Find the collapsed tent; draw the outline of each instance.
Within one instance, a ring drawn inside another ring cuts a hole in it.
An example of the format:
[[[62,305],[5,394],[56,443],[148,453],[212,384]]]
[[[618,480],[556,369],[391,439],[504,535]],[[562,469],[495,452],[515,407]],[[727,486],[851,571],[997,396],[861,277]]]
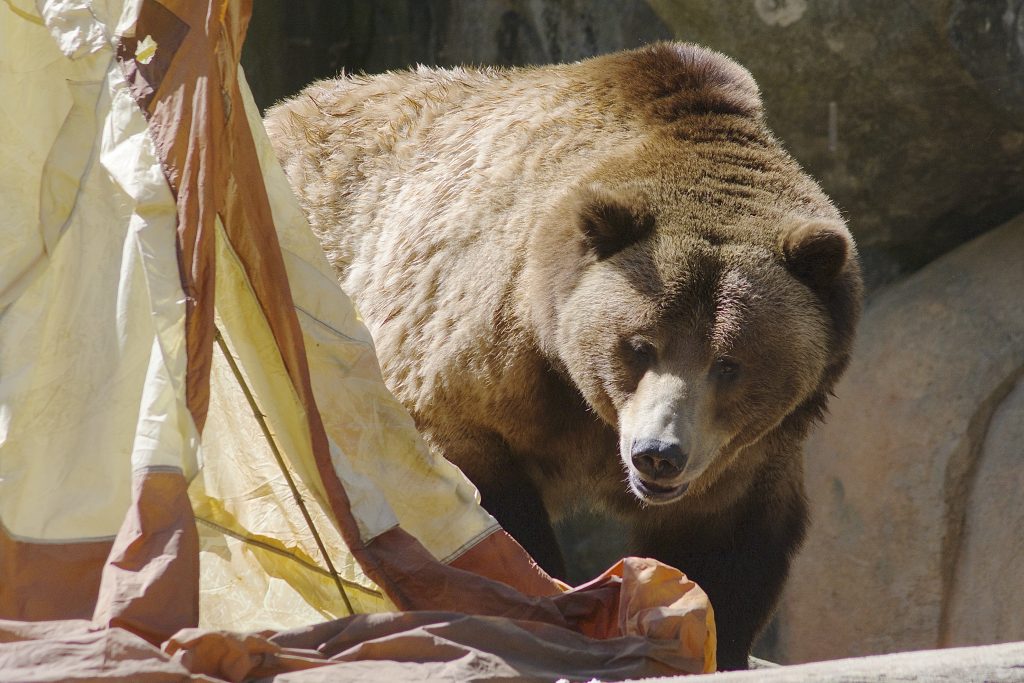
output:
[[[384,387],[369,335],[332,273],[277,165],[238,63],[251,3],[136,0],[94,2],[0,2],[0,440],[0,678],[46,680],[105,677],[163,680],[204,675],[233,680],[276,675],[283,679],[558,677],[619,678],[714,670],[714,620],[705,594],[676,570],[649,560],[627,559],[585,586],[570,591],[543,573],[479,505],[474,488],[455,467],[429,453],[409,416]]]

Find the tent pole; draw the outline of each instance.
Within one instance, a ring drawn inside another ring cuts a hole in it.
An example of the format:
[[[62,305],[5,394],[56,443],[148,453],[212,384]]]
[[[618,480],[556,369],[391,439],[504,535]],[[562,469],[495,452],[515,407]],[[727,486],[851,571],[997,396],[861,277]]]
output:
[[[312,520],[301,495],[266,422],[265,418],[256,401],[218,328],[214,328],[215,339],[245,395],[254,416],[258,422],[263,433],[286,480],[298,507],[314,538],[329,572],[337,587],[348,613],[353,616],[355,613],[342,581],[334,566],[324,543]]]

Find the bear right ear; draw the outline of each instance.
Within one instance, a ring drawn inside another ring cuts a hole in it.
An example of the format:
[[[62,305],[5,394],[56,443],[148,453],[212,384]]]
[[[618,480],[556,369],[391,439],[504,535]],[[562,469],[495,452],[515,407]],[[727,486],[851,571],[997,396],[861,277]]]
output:
[[[829,284],[839,275],[854,249],[851,236],[845,226],[839,221],[824,219],[812,219],[795,223],[783,230],[780,238],[783,255],[790,271],[798,278],[815,287],[823,287]]]
[[[576,212],[580,231],[588,248],[601,260],[609,257],[649,235],[654,227],[654,217],[636,201],[592,184],[580,191]]]

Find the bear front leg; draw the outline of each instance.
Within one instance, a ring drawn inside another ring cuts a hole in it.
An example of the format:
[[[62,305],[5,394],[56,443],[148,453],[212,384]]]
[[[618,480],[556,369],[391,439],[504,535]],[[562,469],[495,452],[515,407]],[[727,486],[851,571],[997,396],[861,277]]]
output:
[[[531,556],[541,568],[554,578],[566,580],[565,563],[539,488],[534,483],[500,437],[488,431],[471,429],[461,425],[457,428],[444,432],[438,429],[425,430],[432,445],[444,457],[459,467],[478,489],[482,505],[499,523]],[[442,438],[449,433],[459,434],[458,438]]]
[[[806,513],[795,509],[792,514],[776,517],[765,507],[752,505],[753,513],[738,518],[692,520],[675,528],[670,525],[640,525],[635,535],[637,555],[652,557],[678,568],[705,590],[714,610],[717,633],[717,662],[720,670],[747,669],[751,646],[755,638],[768,621],[781,594],[789,569],[791,558],[802,542]]]
[[[495,517],[505,531],[518,541],[544,571],[554,578],[566,580],[565,562],[540,492],[528,477],[511,466],[496,480],[477,483],[483,507]]]

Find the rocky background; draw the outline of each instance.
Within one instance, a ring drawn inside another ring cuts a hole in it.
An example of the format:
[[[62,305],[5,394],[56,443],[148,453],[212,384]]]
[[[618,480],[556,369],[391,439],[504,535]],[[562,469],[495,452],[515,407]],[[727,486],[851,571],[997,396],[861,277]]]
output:
[[[776,618],[759,645],[759,654],[775,661],[794,662],[934,647],[1024,640],[1024,256],[1024,0],[616,0],[259,0],[242,62],[261,107],[294,93],[309,81],[347,71],[372,73],[417,64],[535,64],[573,60],[669,38],[693,41],[716,49],[747,65],[762,88],[770,125],[843,210],[859,244],[870,290],[852,367],[837,392],[829,418],[807,444],[807,481],[815,521]],[[607,521],[583,515],[560,530],[585,580],[608,565],[621,550]]]

